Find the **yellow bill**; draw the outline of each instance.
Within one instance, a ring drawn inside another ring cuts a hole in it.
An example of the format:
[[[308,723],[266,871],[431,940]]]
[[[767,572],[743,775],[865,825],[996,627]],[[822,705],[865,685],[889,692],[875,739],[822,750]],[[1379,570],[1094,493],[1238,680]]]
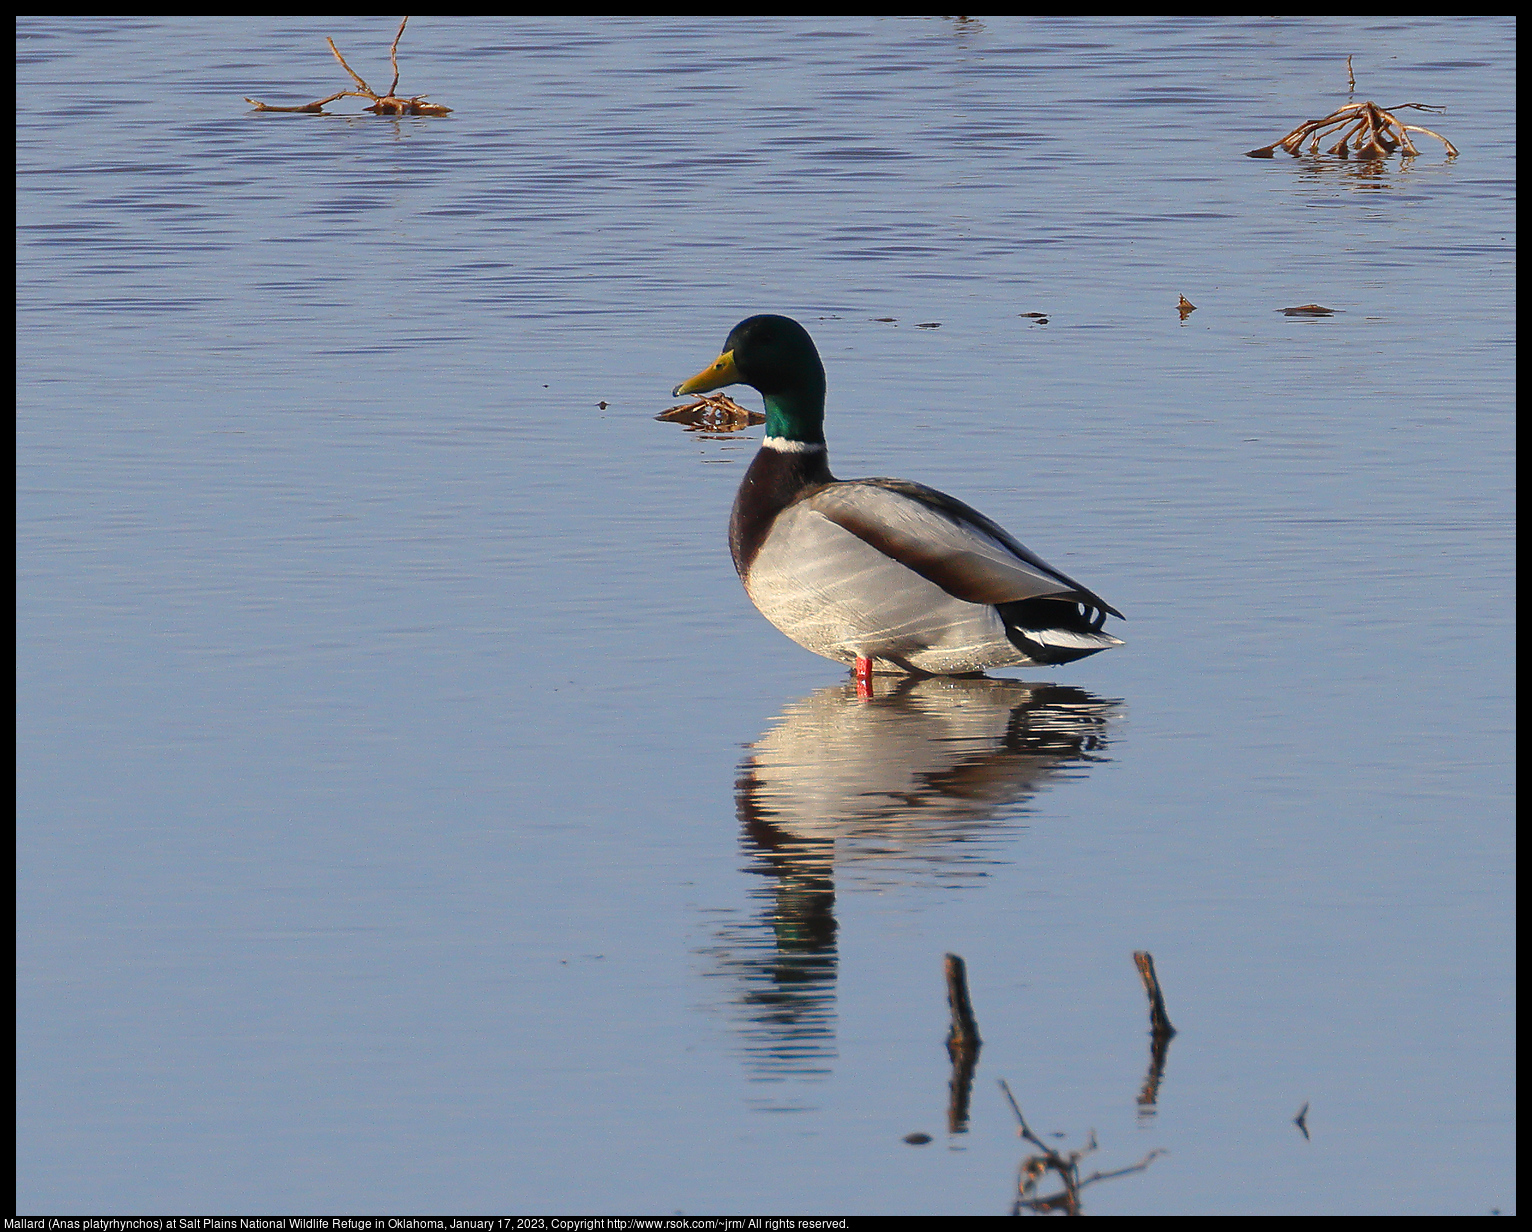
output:
[[[733,352],[729,351],[724,353],[709,367],[673,389],[672,396],[677,396],[710,392],[731,384],[738,383],[743,379],[735,365]]]

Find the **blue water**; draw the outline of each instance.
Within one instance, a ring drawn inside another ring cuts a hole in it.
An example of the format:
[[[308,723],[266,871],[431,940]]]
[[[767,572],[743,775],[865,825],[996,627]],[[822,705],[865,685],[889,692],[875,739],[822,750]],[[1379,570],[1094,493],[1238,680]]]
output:
[[[1101,1142],[1086,1170],[1166,1156],[1085,1192],[1087,1214],[1446,1214],[1514,1210],[1511,941],[1515,26],[1509,19],[413,19],[400,44],[401,90],[453,107],[446,118],[254,114],[242,97],[297,105],[347,84],[323,38],[382,89],[393,19],[25,18],[18,23],[19,1212],[28,1213],[1006,1213],[1026,1149],[995,1081],[1005,1077],[1035,1130]],[[1125,612],[1125,647],[1067,667],[855,697],[840,669],[783,639],[747,603],[722,537],[730,499],[761,432],[691,433],[652,418],[744,315],[793,314],[825,355],[835,471],[913,477],[972,503]],[[1360,98],[1445,105],[1413,161],[1248,160],[1241,153],[1345,102],[1348,53]],[[984,1045],[965,1122],[949,1120],[943,953],[965,956]],[[1153,952],[1176,1027],[1152,1107],[1138,1103],[1151,1061],[1134,950]],[[1278,310],[1317,301],[1336,315],[1291,319]]]

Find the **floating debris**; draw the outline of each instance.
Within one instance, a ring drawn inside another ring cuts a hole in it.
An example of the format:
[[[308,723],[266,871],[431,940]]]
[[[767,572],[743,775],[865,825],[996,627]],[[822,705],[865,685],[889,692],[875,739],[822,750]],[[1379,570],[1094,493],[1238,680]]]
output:
[[[933,329],[940,328],[941,324],[940,322],[926,322],[922,323],[917,323],[915,327],[923,329]]]
[[[397,60],[397,48],[408,20],[407,15],[402,21],[390,50],[391,63],[394,70],[394,79],[387,94],[380,96],[351,68],[330,37],[325,38],[331,51],[359,89],[340,91],[325,98],[299,106],[285,106],[269,105],[248,97],[244,99],[259,111],[316,114],[328,114],[322,111],[325,104],[344,97],[364,97],[372,100],[372,105],[363,109],[376,114],[445,116],[453,111],[450,107],[424,102],[425,95],[402,98],[395,95],[400,75]]]
[[[1133,1165],[1081,1177],[1080,1160],[1099,1149],[1094,1129],[1083,1148],[1065,1153],[1046,1144],[1029,1126],[1005,1079],[998,1082],[1018,1122],[1018,1134],[1039,1151],[1021,1161],[1012,1216],[1027,1213],[1081,1215],[1081,1191],[1097,1182],[1144,1171],[1164,1150],[1154,1149]],[[943,961],[952,1024],[945,1044],[953,1067],[949,1084],[948,1134],[967,1133],[970,1090],[981,1043],[968,989],[966,965],[960,956],[948,952]],[[1151,957],[1145,951],[1133,954],[1147,989],[1151,986],[1151,1023],[1160,1051],[1158,1061],[1162,1068],[1169,1037],[1175,1033],[1166,1016]],[[1047,1195],[1038,1193],[1038,1185],[1051,1172],[1057,1177],[1063,1188]],[[925,1133],[912,1133],[902,1140],[918,1146],[931,1140]],[[1052,1133],[1054,1139],[1065,1139],[1064,1133]],[[1156,1087],[1160,1078],[1157,1070],[1154,1076]]]
[[[1288,316],[1323,316],[1334,315],[1338,310],[1331,309],[1314,303],[1277,310]]]
[[[1409,138],[1409,132],[1425,133],[1442,142],[1449,156],[1457,156],[1458,150],[1446,138],[1429,129],[1403,123],[1391,112],[1408,108],[1436,113],[1444,112],[1444,108],[1408,102],[1387,110],[1369,101],[1344,105],[1323,119],[1305,121],[1283,138],[1269,146],[1247,151],[1246,156],[1256,158],[1272,158],[1279,147],[1297,158],[1305,141],[1311,141],[1309,154],[1318,154],[1320,139],[1340,129],[1346,130],[1339,141],[1324,152],[1346,158],[1353,154],[1361,158],[1380,158],[1399,149],[1403,155],[1416,156],[1420,153]]]
[[[870,320],[881,323],[895,323],[899,318],[891,317],[880,317],[878,318],[873,318]]]
[[[1042,1141],[1029,1127],[1007,1083],[1001,1078],[999,1084],[1018,1122],[1018,1134],[1041,1151],[1023,1160],[1019,1168],[1017,1198],[1013,1204],[1012,1215],[1017,1216],[1027,1212],[1042,1214],[1062,1213],[1068,1216],[1081,1215],[1080,1192],[1096,1182],[1144,1171],[1157,1158],[1166,1153],[1163,1149],[1152,1150],[1138,1163],[1106,1172],[1096,1172],[1082,1179],[1079,1170],[1080,1160],[1100,1148],[1095,1133],[1091,1130],[1084,1148],[1062,1154]],[[1064,1188],[1050,1195],[1038,1194],[1038,1184],[1050,1171],[1058,1177]],[[1064,1134],[1053,1134],[1058,1139]]]
[[[1307,1125],[1307,1116],[1310,1105],[1308,1101],[1305,1102],[1297,1115],[1293,1120],[1302,1133],[1306,1141],[1310,1139],[1310,1135]]]
[[[1178,311],[1180,315],[1180,320],[1185,321],[1192,312],[1197,310],[1197,306],[1193,304],[1183,295],[1179,295]]]
[[[736,403],[725,394],[704,394],[691,402],[671,408],[655,416],[656,421],[682,423],[688,432],[700,430],[730,432],[765,422],[766,415],[753,411]]]

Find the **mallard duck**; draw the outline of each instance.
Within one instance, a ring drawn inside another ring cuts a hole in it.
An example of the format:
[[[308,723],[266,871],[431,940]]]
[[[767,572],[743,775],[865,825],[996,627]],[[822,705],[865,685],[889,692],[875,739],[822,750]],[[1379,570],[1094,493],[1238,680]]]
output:
[[[912,481],[884,478],[837,480],[830,472],[823,429],[826,384],[823,364],[809,333],[794,319],[757,314],[733,327],[716,362],[672,391],[675,396],[703,393],[741,382],[762,393],[767,417],[763,444],[742,480],[731,514],[729,537],[735,567],[752,602],[782,633],[816,654],[854,666],[861,680],[875,672],[938,675],[968,674],[999,666],[1063,664],[1124,643],[1102,630],[1107,615],[1122,617],[1116,609],[1021,545],[995,522],[951,496]]]

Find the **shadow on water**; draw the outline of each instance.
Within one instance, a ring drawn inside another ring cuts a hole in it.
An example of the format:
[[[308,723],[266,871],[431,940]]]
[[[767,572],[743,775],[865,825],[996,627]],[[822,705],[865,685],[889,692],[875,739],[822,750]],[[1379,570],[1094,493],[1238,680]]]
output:
[[[1121,704],[1074,688],[990,678],[903,679],[890,687],[879,677],[880,696],[861,699],[852,683],[822,688],[789,707],[749,749],[739,769],[735,795],[748,871],[762,880],[752,892],[753,916],[719,930],[707,951],[718,974],[728,975],[751,1076],[764,1081],[823,1077],[833,1059],[837,963],[836,882],[850,886],[933,884],[951,888],[974,885],[990,869],[1009,860],[1004,841],[1024,826],[1028,802],[1041,788],[1076,777],[1105,756],[1108,726]],[[790,1110],[774,1100],[771,1110]]]

